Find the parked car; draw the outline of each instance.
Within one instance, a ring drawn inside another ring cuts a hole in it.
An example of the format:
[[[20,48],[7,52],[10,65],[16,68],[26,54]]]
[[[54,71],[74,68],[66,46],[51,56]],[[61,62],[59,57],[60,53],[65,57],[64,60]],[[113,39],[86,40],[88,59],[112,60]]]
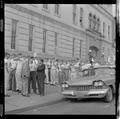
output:
[[[76,98],[76,99],[87,98],[102,98],[107,102],[111,102],[115,93],[115,66],[110,66],[106,65],[106,66],[91,67],[87,69],[82,70],[82,76],[76,79],[67,81],[63,83],[61,89],[62,87],[62,93],[65,98],[71,99]]]

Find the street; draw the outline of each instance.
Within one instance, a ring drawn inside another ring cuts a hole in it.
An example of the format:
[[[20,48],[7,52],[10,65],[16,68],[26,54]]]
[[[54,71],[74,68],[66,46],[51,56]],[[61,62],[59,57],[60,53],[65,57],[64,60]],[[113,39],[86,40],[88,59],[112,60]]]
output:
[[[83,115],[81,114],[86,115],[84,114],[93,115],[101,114],[104,115],[114,115],[115,113],[115,99],[110,103],[106,103],[102,100],[96,99],[84,99],[76,101],[72,101],[65,99],[64,99],[59,102],[55,104],[50,105],[38,108],[27,111],[22,110],[22,113],[18,113],[21,114],[33,114],[31,115],[38,114],[38,115],[45,114],[78,114]]]

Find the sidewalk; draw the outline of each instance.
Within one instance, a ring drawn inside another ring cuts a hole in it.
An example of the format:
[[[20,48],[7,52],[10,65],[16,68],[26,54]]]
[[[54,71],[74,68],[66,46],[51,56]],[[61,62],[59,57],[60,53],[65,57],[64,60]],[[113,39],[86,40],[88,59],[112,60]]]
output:
[[[23,97],[22,95],[13,93],[12,96],[8,97],[5,97],[5,113],[8,114],[13,114],[22,112],[33,109],[40,107],[40,106],[44,106],[53,104],[58,102],[62,100],[63,98],[61,94],[61,91],[59,86],[51,86],[47,85],[46,84],[45,89],[46,87],[45,96],[35,95],[37,94],[31,94],[30,97]]]

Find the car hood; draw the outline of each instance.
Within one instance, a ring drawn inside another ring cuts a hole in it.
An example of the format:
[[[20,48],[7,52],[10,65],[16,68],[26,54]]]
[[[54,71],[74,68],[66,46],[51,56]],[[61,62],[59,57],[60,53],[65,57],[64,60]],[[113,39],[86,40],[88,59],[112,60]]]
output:
[[[95,79],[85,78],[81,78],[83,79],[77,79],[69,81],[67,81],[68,85],[92,85],[92,84]]]
[[[106,77],[104,76],[105,77],[101,76],[97,77],[98,76],[93,76],[89,77],[81,77],[78,79],[67,81],[68,85],[92,85],[93,81],[98,80],[102,80],[103,78],[105,82],[107,80],[111,77],[108,76]]]

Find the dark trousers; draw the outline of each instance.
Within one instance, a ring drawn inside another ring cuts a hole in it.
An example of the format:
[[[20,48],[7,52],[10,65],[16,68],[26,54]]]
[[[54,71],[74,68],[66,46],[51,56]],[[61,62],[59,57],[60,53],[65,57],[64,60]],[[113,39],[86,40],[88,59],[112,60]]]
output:
[[[45,93],[44,82],[44,78],[42,77],[37,73],[37,79],[36,79],[38,87],[38,91],[40,95],[44,95]]]
[[[48,79],[50,83],[51,81],[51,68],[48,68]]]
[[[36,93],[36,72],[35,71],[31,71],[30,73],[30,77],[28,81],[28,92],[31,93],[31,85],[32,83],[32,88],[34,93]]]
[[[44,83],[42,82],[38,79],[37,79],[38,91],[40,95],[44,95],[45,94],[44,89]]]
[[[16,83],[15,74],[16,70],[14,70],[10,72],[9,79],[9,90],[16,91]]]

